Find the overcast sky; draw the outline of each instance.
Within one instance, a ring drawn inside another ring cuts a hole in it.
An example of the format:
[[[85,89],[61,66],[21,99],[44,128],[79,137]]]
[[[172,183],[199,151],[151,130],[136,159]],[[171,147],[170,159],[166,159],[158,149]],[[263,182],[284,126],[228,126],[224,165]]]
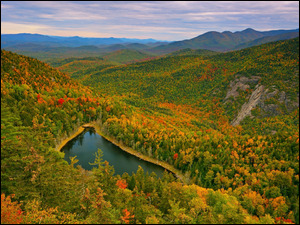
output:
[[[218,1],[39,1],[1,1],[1,34],[30,33],[36,33],[48,35],[67,36],[96,37],[112,37],[141,38],[139,39],[151,38],[162,40],[174,41],[192,38],[209,31],[216,31],[220,32],[227,31],[240,31],[248,28],[252,28],[259,31],[282,29],[294,29],[299,28],[299,1]]]

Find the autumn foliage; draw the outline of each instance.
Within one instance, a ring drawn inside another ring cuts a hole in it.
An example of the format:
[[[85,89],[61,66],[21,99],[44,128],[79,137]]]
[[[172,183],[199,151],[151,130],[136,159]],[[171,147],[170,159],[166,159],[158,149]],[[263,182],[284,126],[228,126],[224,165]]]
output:
[[[116,184],[119,188],[124,189],[129,185],[126,183],[126,180],[121,179],[123,180],[118,180]]]
[[[291,219],[286,219],[283,217],[279,217],[275,218],[275,223],[278,224],[296,224],[294,223],[293,223]]]
[[[123,213],[123,217],[122,215],[121,219],[124,223],[129,224],[130,222],[134,217],[134,215],[131,215],[130,210],[129,212],[126,208],[122,211]]]
[[[62,98],[61,97],[58,101],[58,104],[61,105],[63,104],[65,100]]]
[[[12,202],[12,200],[10,199],[14,198],[14,195],[10,195],[6,197],[5,194],[1,194],[1,224],[21,224],[23,220],[23,212],[20,207],[22,205],[17,202]]]
[[[175,161],[178,157],[178,153],[175,153],[173,157],[173,158]]]
[[[65,223],[69,222],[86,223],[220,223],[284,223],[299,222],[299,109],[293,105],[299,91],[299,38],[288,41],[276,42],[239,51],[229,52],[207,57],[194,55],[163,57],[145,62],[97,69],[93,68],[86,70],[91,76],[81,73],[77,77],[87,77],[81,82],[96,87],[91,89],[70,78],[65,74],[35,59],[2,50],[1,55],[1,191],[1,218],[3,223]],[[167,172],[162,179],[139,170],[134,174],[115,175],[107,162],[103,168],[98,161],[99,168],[92,171],[86,171],[64,161],[61,153],[54,150],[58,144],[85,123],[94,123],[100,127],[103,134],[142,154],[169,165],[184,174],[183,182]],[[247,117],[239,126],[231,126],[232,121],[257,85],[263,85],[271,90],[275,97],[269,100],[270,106],[278,106],[278,116],[262,115],[259,106],[251,111],[252,117]],[[259,83],[249,84],[248,90],[238,90],[239,95],[225,103],[224,99],[232,81],[239,76],[250,77],[255,75],[260,76]],[[5,196],[9,193],[14,193],[16,202],[12,202],[13,195]]]

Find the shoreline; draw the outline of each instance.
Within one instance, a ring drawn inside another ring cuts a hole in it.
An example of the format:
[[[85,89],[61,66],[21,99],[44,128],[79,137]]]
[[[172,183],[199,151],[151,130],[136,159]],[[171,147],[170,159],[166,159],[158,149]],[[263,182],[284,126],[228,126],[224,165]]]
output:
[[[58,146],[54,148],[56,149],[55,150],[60,152],[61,150],[68,142],[76,137],[83,132],[85,128],[82,126],[80,126],[77,131],[70,136],[62,140]]]
[[[115,139],[107,136],[102,133],[100,126],[92,122],[93,123],[88,123],[83,125],[79,127],[77,131],[70,136],[65,139],[55,148],[57,151],[61,151],[61,150],[69,141],[73,139],[84,131],[85,128],[91,127],[95,129],[96,133],[120,148],[124,151],[141,159],[157,165],[162,167],[173,174],[184,183],[188,183],[187,182],[183,174],[172,166],[165,162],[163,162],[145,155],[121,143],[120,143]]]

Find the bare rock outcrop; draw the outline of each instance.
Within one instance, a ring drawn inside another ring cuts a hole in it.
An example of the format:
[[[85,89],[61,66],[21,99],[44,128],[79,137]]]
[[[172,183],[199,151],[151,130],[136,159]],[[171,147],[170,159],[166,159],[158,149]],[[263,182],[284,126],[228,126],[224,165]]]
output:
[[[297,94],[296,99],[294,95],[293,98],[284,91],[279,91],[280,89],[275,85],[269,86],[266,84],[262,85],[260,82],[261,78],[260,76],[256,76],[246,77],[237,74],[235,79],[230,82],[227,93],[223,101],[225,104],[229,104],[237,100],[240,101],[239,96],[242,90],[244,96],[245,96],[245,90],[247,95],[249,90],[253,92],[247,96],[244,103],[241,107],[236,117],[232,120],[231,124],[234,126],[239,125],[240,123],[245,117],[250,116],[250,118],[255,117],[251,114],[251,110],[257,108],[261,108],[259,116],[266,117],[279,115],[291,112],[297,108],[299,108],[299,91]]]
[[[233,120],[231,124],[234,126],[239,125],[240,122],[247,116],[251,116],[251,110],[255,108],[258,104],[259,103],[261,98],[264,93],[264,89],[265,89],[263,85],[257,85],[255,90],[252,93],[250,97],[248,102],[244,103],[236,118]]]
[[[285,106],[288,112],[292,111],[293,110],[298,107],[299,107],[299,99],[298,95],[296,101],[291,101],[287,96],[285,92],[283,91],[279,93],[275,86],[273,86],[269,87],[275,91],[270,92],[269,88],[266,88],[262,85],[257,84],[259,85],[256,85],[255,89],[252,93],[248,101],[243,104],[241,108],[236,117],[231,123],[233,126],[239,125],[242,120],[247,116],[252,116],[250,111],[256,107],[259,107],[262,111],[263,112],[263,116],[272,116],[281,115],[283,112],[280,105],[279,104],[281,104]],[[271,98],[272,98],[278,101],[278,104],[273,104],[267,103],[266,102],[266,101]]]
[[[239,94],[238,90],[240,89],[243,91],[245,91],[250,88],[250,84],[256,84],[259,82],[260,78],[259,76],[253,76],[250,78],[245,77],[241,76],[243,77],[238,78],[235,80],[230,82],[230,88],[226,95],[225,100],[224,98],[225,103],[228,98],[232,96],[235,99]]]

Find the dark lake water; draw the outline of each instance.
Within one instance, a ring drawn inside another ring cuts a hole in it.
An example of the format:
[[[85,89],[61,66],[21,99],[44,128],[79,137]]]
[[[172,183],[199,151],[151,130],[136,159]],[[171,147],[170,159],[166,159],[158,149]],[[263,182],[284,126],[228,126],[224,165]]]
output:
[[[158,177],[162,177],[165,169],[159,166],[146,161],[140,159],[124,151],[95,132],[95,128],[86,128],[82,133],[70,141],[61,149],[65,154],[65,160],[70,163],[70,157],[78,156],[76,157],[79,161],[75,165],[80,164],[85,170],[90,170],[94,167],[88,163],[93,163],[95,159],[95,154],[100,147],[103,153],[103,161],[108,161],[110,165],[114,167],[115,173],[121,175],[126,172],[131,176],[132,172],[136,173],[140,164],[146,174],[147,171],[150,175],[154,171]]]

